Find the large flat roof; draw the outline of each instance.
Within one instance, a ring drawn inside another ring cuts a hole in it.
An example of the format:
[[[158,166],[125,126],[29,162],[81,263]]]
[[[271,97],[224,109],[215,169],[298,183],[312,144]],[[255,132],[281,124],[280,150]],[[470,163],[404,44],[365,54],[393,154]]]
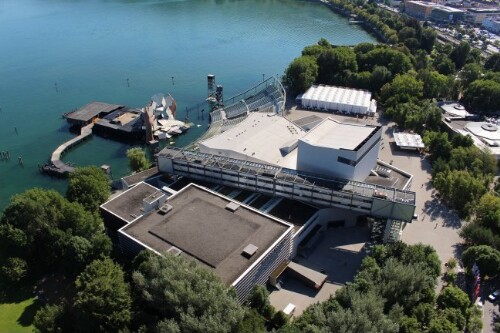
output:
[[[440,5],[436,5],[435,7],[434,5],[433,11],[436,10],[440,10],[444,12],[451,13],[464,13],[464,11],[456,8]]]
[[[440,105],[440,108],[448,115],[459,117],[466,117],[471,115],[465,108],[464,106],[459,103],[452,102],[450,103],[444,103]]]
[[[281,116],[272,114],[254,112],[249,114],[245,120],[225,132],[203,141],[199,142],[200,152],[206,152],[206,148],[211,149],[230,150],[241,157],[248,156],[249,160],[257,160],[276,165],[281,165],[294,168],[296,163],[296,158],[289,163],[287,162],[292,158],[283,150],[289,147],[288,152],[293,150],[293,145],[296,144],[298,139],[305,135],[306,132],[292,122]]]
[[[234,212],[226,208],[227,205],[235,202],[226,197],[194,184],[191,184],[169,198],[165,202],[173,208],[166,215],[156,210],[122,228],[120,232],[140,242],[150,248],[160,253],[166,252],[177,253],[189,259],[193,259],[203,265],[214,269],[217,275],[227,284],[231,284],[249,268],[266,250],[288,232],[293,226],[241,204]],[[251,244],[258,248],[256,253],[249,258],[242,255],[244,248]]]
[[[154,194],[159,192],[159,189],[146,183],[140,183],[100,206],[107,211],[119,217],[123,220],[129,223],[136,219],[140,216],[144,214],[143,207],[143,200]]]
[[[95,117],[102,113],[109,113],[114,110],[124,107],[123,105],[119,105],[111,104],[100,102],[92,102],[66,115],[65,117],[70,120],[77,121],[87,122],[91,120]]]
[[[395,132],[394,135],[395,142],[398,147],[405,148],[424,148],[425,146],[420,135],[416,134],[401,132]]]
[[[371,135],[380,127],[376,126],[361,124],[343,123],[331,118],[326,118],[306,134],[301,140],[316,145],[338,149],[355,150]]]
[[[364,90],[349,88],[333,86],[319,85],[312,85],[302,96],[302,100],[313,100],[332,103],[338,103],[352,105],[369,107],[371,102],[371,92]]]

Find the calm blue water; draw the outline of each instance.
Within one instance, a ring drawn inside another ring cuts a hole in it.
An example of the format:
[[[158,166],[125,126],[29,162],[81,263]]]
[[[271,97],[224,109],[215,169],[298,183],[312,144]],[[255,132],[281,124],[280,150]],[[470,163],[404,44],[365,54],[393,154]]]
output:
[[[211,0],[158,1],[108,0],[0,0],[0,151],[10,151],[11,161],[0,161],[0,209],[5,206],[11,195],[35,186],[64,190],[67,182],[38,174],[37,164],[47,162],[53,149],[72,136],[60,115],[94,100],[141,108],[155,92],[170,92],[178,101],[179,119],[184,119],[182,110],[203,100],[206,94],[206,74],[214,73],[218,84],[223,84],[226,97],[245,90],[266,77],[281,75],[290,61],[299,55],[302,48],[324,37],[334,44],[352,44],[365,41],[374,41],[373,37],[317,3],[288,0],[243,0],[239,1]],[[129,172],[124,153],[130,146],[95,137],[65,155],[64,159],[80,165],[111,165],[114,178],[121,177]],[[206,121],[190,114],[191,121],[204,126],[191,129],[187,135],[178,138],[177,145],[184,145],[200,135],[206,128]],[[24,168],[17,163],[18,155],[24,159]]]

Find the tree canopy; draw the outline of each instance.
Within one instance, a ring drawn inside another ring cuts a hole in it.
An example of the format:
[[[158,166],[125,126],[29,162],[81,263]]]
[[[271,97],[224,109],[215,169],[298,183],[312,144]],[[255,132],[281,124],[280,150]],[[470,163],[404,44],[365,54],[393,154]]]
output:
[[[482,276],[486,276],[493,277],[497,276],[500,272],[500,251],[497,250],[487,245],[479,245],[477,246],[472,246],[468,248],[463,252],[462,259],[465,265],[470,268],[476,263],[480,271]]]
[[[217,332],[231,332],[235,330],[243,318],[245,312],[239,304],[234,292],[226,287],[223,283],[215,274],[192,261],[188,261],[183,258],[170,255],[160,256],[143,251],[135,260],[135,267],[132,277],[135,295],[141,308],[155,318],[156,325],[163,321],[167,321],[169,327],[174,328],[180,332],[204,333]]]
[[[94,166],[77,168],[74,172],[70,174],[66,196],[70,201],[80,203],[88,210],[94,212],[98,212],[99,206],[107,200],[110,195],[110,182],[108,177],[99,167]]]
[[[308,56],[303,56],[293,60],[293,61],[288,67],[285,72],[285,83],[289,88],[293,94],[296,94],[304,92],[317,80],[319,68],[314,57]]]
[[[149,168],[151,164],[148,160],[145,153],[143,149],[137,147],[135,148],[128,149],[126,154],[128,159],[130,169],[135,172],[137,172],[145,170]]]
[[[76,289],[77,293],[74,304],[78,320],[77,330],[83,332],[117,332],[126,327],[131,318],[131,298],[129,290],[129,286],[124,280],[124,274],[120,266],[114,263],[109,257],[101,260],[97,260],[88,265],[85,269],[78,277],[76,281]]]
[[[110,252],[111,246],[109,238],[105,235],[102,221],[97,215],[84,210],[80,204],[69,202],[58,193],[51,190],[44,190],[35,188],[13,197],[0,218],[0,256],[0,260],[9,262],[14,271],[24,267],[29,271],[39,272],[52,271],[60,268],[69,273],[77,273],[88,263],[97,258]],[[20,260],[24,260],[28,266],[23,265]]]

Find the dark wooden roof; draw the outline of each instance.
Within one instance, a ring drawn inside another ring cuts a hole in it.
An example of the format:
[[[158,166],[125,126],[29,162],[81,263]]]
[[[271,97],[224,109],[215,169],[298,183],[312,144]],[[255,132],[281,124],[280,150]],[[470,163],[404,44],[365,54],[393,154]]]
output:
[[[106,114],[110,112],[123,107],[123,105],[117,105],[99,102],[92,102],[82,107],[77,110],[70,113],[65,116],[68,120],[84,122],[89,122],[95,117],[102,113]]]

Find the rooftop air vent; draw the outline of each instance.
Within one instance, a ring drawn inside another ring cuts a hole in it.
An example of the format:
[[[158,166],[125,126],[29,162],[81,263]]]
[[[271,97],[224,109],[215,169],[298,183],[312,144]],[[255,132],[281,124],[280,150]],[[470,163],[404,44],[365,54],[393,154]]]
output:
[[[169,204],[165,204],[160,207],[158,212],[163,215],[167,214],[169,212],[173,209],[173,206]]]
[[[232,202],[229,203],[224,207],[228,210],[232,212],[235,212],[240,206],[239,204]]]
[[[243,249],[242,254],[245,257],[249,259],[250,258],[257,252],[258,248],[258,247],[252,244],[249,244]]]

